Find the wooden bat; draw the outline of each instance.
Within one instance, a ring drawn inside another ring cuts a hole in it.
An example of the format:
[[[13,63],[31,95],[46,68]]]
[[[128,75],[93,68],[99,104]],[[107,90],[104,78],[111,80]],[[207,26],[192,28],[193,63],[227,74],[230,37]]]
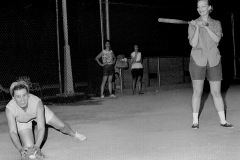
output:
[[[179,24],[189,24],[189,22],[187,21],[176,19],[160,18],[158,18],[158,22],[164,23],[168,23]]]

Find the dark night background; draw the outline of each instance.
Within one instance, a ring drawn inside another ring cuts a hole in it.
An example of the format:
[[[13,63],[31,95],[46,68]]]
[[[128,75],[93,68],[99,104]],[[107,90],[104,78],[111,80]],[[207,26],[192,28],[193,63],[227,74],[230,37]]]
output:
[[[56,26],[56,9],[55,0],[43,0],[39,1],[33,0],[1,0],[0,3],[0,59],[1,67],[0,71],[1,77],[0,82],[5,86],[9,86],[16,77],[24,75],[30,76],[33,81],[38,81],[42,84],[54,84],[59,83],[58,70],[57,37]],[[128,57],[132,51],[132,44],[138,43],[142,52],[145,57],[163,57],[168,56],[189,57],[191,47],[189,46],[187,36],[187,25],[157,23],[158,17],[165,18],[169,18],[180,19],[189,21],[198,17],[198,13],[196,11],[197,1],[193,0],[185,1],[172,0],[166,1],[161,1],[117,0],[109,0],[110,4],[110,35],[112,43],[112,47],[115,55],[123,54]],[[99,0],[67,0],[68,20],[69,43],[71,51],[73,78],[75,82],[84,82],[94,78],[94,74],[99,71],[96,63],[94,59],[101,50],[101,38]],[[221,21],[224,35],[219,45],[219,47],[222,57],[225,81],[230,82],[234,77],[234,68],[233,64],[234,60],[231,14],[235,14],[235,31],[236,53],[237,58],[239,58],[238,47],[239,41],[237,36],[239,35],[239,15],[237,6],[235,1],[228,2],[215,0],[213,4],[214,10],[211,14],[212,18],[217,19]],[[59,0],[59,20],[61,67],[63,73],[63,48],[64,44],[62,22],[61,5],[61,1]]]

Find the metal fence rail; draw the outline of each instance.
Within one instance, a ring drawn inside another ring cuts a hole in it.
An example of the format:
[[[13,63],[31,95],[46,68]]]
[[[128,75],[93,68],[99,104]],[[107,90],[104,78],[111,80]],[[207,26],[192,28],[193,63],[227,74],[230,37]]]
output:
[[[20,77],[25,76],[30,77],[31,81],[40,84],[42,91],[42,97],[53,96],[60,93],[59,72],[62,72],[62,83],[64,83],[64,59],[64,44],[61,14],[61,3],[59,3],[59,34],[60,60],[58,60],[58,50],[56,5],[55,1],[14,1],[2,0],[7,2],[5,6],[0,6],[0,62],[1,66],[0,71],[0,84],[5,88],[9,88],[10,84]],[[190,50],[187,37],[187,27],[183,25],[178,25],[158,24],[157,19],[160,15],[164,17],[184,18],[188,19],[192,18],[190,12],[186,15],[171,10],[171,13],[165,8],[147,6],[109,3],[109,13],[111,40],[111,46],[116,56],[122,54],[128,57],[133,50],[133,45],[137,43],[143,55],[144,74],[143,83],[144,87],[161,87],[189,83],[190,81],[188,70],[188,65]],[[78,1],[67,1],[68,13],[69,44],[71,48],[71,52],[72,68],[74,91],[98,95],[100,92],[100,87],[102,79],[102,68],[98,65],[94,59],[102,49],[102,43],[101,25],[99,11],[99,4],[91,1],[81,3]],[[231,77],[229,73],[233,72],[233,58],[236,61],[237,77],[239,77],[239,50],[237,47],[235,58],[231,54],[232,42],[230,16],[227,14],[222,15],[224,35],[220,49],[223,59],[223,69],[225,69],[225,77]],[[123,89],[131,89],[131,74],[130,69],[123,71]],[[235,34],[239,33],[239,21],[239,14],[235,14]],[[9,93],[1,92],[0,99],[10,99]],[[239,38],[235,35],[236,47],[239,46]],[[59,71],[59,63],[60,61],[61,70]],[[36,90],[36,94],[40,94]]]

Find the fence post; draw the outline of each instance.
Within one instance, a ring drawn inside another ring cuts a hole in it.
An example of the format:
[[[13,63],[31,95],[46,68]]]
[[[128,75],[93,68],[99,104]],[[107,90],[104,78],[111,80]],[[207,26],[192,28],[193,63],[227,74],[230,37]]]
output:
[[[150,75],[149,70],[150,72],[149,63],[149,57],[147,57],[147,66],[148,80],[148,87],[150,87]]]
[[[62,93],[62,82],[61,69],[60,54],[60,47],[59,32],[59,18],[58,14],[59,16],[58,5],[58,0],[56,0],[56,23],[57,39],[57,46],[58,60],[58,64],[59,80],[59,90],[61,95]]]
[[[71,58],[70,51],[70,47],[68,43],[68,32],[67,15],[67,7],[66,0],[62,0],[63,18],[64,36],[65,43],[64,48],[64,65],[65,69],[64,80],[64,93],[66,94],[70,94],[74,93],[73,86],[72,71]]]
[[[106,25],[107,39],[110,40],[110,30],[109,17],[109,1],[107,0],[105,0],[106,14]]]
[[[99,0],[100,14],[100,20],[101,34],[101,41],[102,45],[101,43],[102,47],[102,51],[104,48],[104,37],[103,24],[103,19],[102,6],[102,0]]]
[[[161,84],[161,80],[160,69],[160,57],[158,57],[158,85],[160,89]]]
[[[183,68],[183,82],[185,85],[185,58],[183,57],[182,56],[183,60],[182,59],[183,63],[182,61],[183,67],[182,65]]]
[[[122,70],[123,69],[119,68],[119,72],[120,84],[120,91],[122,94],[123,87],[123,83]]]
[[[232,12],[231,16],[232,30],[233,45],[233,49],[234,59],[234,79],[238,78],[237,77],[236,64],[236,57],[237,59],[236,55],[236,51],[235,48],[236,50],[235,43],[235,34],[234,27],[235,29],[234,20],[234,16]]]

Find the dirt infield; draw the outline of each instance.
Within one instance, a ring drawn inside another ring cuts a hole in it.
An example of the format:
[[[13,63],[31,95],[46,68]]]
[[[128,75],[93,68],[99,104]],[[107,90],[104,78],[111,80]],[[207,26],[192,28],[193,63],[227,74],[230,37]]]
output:
[[[211,95],[205,94],[203,111],[200,117],[200,130],[191,130],[192,120],[191,98],[192,88],[187,88],[171,90],[164,90],[156,92],[147,92],[142,95],[118,94],[118,98],[114,99],[107,98],[102,100],[98,98],[79,102],[74,104],[61,106],[49,105],[49,108],[53,110],[58,116],[71,125],[73,129],[85,134],[88,138],[85,142],[79,142],[68,136],[62,134],[52,128],[48,128],[46,141],[43,146],[42,151],[49,157],[48,160],[74,160],[78,159],[85,160],[240,160],[240,121],[239,117],[240,111],[239,106],[240,86],[231,86],[224,95],[224,99],[227,107],[227,120],[236,127],[232,129],[220,128],[218,114],[214,107]],[[8,132],[6,116],[4,112],[0,112],[0,142],[1,146],[0,155],[0,160],[18,160],[20,156],[11,141]]]

